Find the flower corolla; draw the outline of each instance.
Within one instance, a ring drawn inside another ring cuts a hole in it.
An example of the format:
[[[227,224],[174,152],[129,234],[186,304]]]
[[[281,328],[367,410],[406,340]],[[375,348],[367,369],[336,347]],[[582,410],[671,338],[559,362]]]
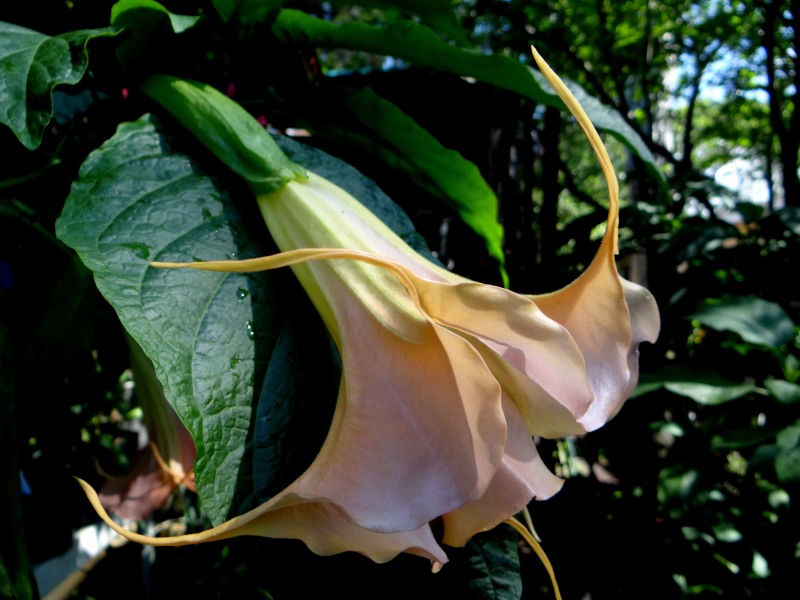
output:
[[[462,546],[476,533],[493,528],[525,507],[533,498],[547,499],[563,484],[545,467],[530,436],[561,437],[597,429],[617,412],[638,379],[638,343],[655,340],[660,322],[654,300],[646,290],[619,277],[614,260],[617,241],[618,197],[616,180],[604,147],[585,113],[549,67],[534,53],[543,72],[583,127],[598,156],[609,185],[610,205],[606,230],[598,254],[584,273],[567,288],[541,296],[527,296],[460,278],[420,256],[352,196],[314,173],[258,198],[262,215],[281,253],[256,260],[153,265],[243,272],[291,266],[323,319],[341,354],[343,371],[336,409],[328,436],[316,459],[296,481],[258,508],[203,533],[163,539],[140,536],[109,523],[129,539],[155,545],[180,545],[247,535],[302,539],[314,552],[324,555],[356,550],[380,563],[404,552],[425,556],[438,566],[448,560],[441,545]],[[83,484],[95,507],[101,510],[92,489]],[[435,521],[442,523],[440,539],[430,529]]]

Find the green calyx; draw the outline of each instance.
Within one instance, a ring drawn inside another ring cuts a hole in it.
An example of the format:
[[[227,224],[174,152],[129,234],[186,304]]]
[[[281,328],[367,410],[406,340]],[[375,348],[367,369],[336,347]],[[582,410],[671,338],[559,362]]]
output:
[[[166,75],[153,75],[142,85],[142,91],[165,108],[180,122],[191,131],[224,163],[248,182],[257,194],[274,192],[290,181],[305,177],[305,170],[287,157],[260,123],[236,102],[207,84]]]

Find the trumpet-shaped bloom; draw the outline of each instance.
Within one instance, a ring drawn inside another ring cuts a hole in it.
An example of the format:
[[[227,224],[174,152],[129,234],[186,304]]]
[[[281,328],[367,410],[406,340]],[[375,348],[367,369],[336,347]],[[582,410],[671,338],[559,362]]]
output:
[[[256,260],[181,264],[153,263],[162,267],[190,267],[222,271],[249,271],[290,266],[319,311],[342,355],[343,372],[337,405],[329,434],[316,460],[296,481],[260,507],[204,533],[167,539],[146,538],[114,527],[128,538],[150,544],[185,544],[243,535],[300,538],[319,555],[354,550],[381,562],[407,551],[444,564],[446,557],[429,524],[440,519],[443,525],[442,543],[460,546],[477,532],[492,528],[525,507],[534,498],[545,499],[557,492],[562,483],[542,463],[531,436],[564,436],[594,430],[615,414],[637,381],[638,343],[656,338],[660,322],[654,301],[645,289],[620,279],[615,264],[618,202],[616,181],[604,148],[583,110],[545,63],[535,54],[543,72],[586,131],[609,182],[610,206],[607,228],[598,254],[585,273],[568,287],[548,295],[527,296],[463,279],[427,261],[404,243],[358,201],[333,184],[313,174],[257,199],[266,223],[282,253]],[[84,486],[97,509],[101,509],[90,487]]]

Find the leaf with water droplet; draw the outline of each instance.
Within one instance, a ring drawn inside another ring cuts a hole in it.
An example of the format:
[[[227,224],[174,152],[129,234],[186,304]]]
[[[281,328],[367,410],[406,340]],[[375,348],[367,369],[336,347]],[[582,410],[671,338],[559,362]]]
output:
[[[128,243],[123,245],[129,248],[136,257],[143,259],[148,259],[150,254],[150,248],[144,244],[140,243]]]
[[[121,125],[116,134],[85,161],[56,226],[61,240],[76,249],[84,263],[93,271],[97,287],[117,311],[122,323],[154,362],[167,397],[193,435],[198,449],[195,467],[200,502],[216,524],[240,511],[246,499],[254,497],[252,423],[264,376],[286,316],[281,300],[291,305],[298,288],[290,271],[246,275],[152,268],[143,258],[178,261],[205,260],[260,253],[253,241],[242,236],[247,227],[233,227],[241,219],[231,199],[187,157],[171,150],[150,118]],[[251,303],[254,295],[269,299],[269,303]]]

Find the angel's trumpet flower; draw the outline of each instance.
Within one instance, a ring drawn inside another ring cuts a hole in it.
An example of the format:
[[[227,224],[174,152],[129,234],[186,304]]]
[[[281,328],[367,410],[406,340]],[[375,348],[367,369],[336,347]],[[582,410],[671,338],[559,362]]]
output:
[[[530,435],[563,436],[597,429],[617,411],[637,381],[638,343],[655,339],[660,324],[656,304],[645,289],[620,279],[614,261],[617,242],[618,195],[616,181],[606,151],[584,111],[548,66],[534,53],[539,66],[582,126],[598,156],[609,185],[610,207],[606,231],[597,256],[580,278],[560,291],[535,298],[463,279],[431,263],[410,248],[352,196],[313,173],[257,198],[264,218],[281,254],[252,260],[193,263],[152,263],[156,266],[243,272],[291,266],[324,320],[341,353],[344,372],[331,430],[316,460],[294,483],[258,508],[204,533],[165,539],[146,538],[112,526],[129,539],[158,545],[185,544],[243,535],[300,538],[319,555],[354,550],[378,561],[388,560],[400,552],[411,552],[444,564],[446,556],[432,534],[429,523],[441,518],[444,528],[442,543],[460,546],[476,533],[493,527],[522,509],[533,498],[548,498],[562,484],[541,462]]]

